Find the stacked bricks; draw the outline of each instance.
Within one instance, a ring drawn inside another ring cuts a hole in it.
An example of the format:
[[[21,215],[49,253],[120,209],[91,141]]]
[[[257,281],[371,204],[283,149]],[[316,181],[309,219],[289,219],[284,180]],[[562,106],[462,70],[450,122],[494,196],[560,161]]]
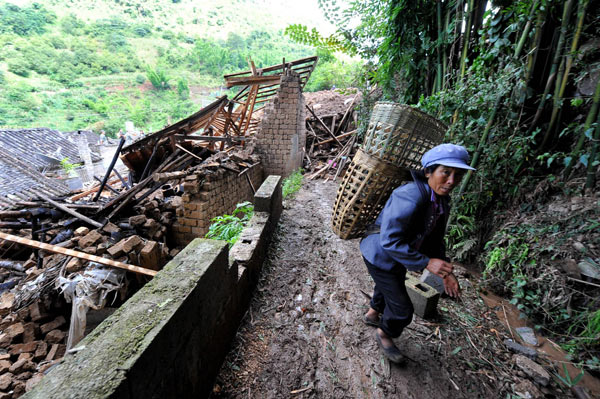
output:
[[[246,176],[221,168],[214,172],[204,175],[193,175],[187,176],[183,185],[182,206],[177,209],[177,221],[171,226],[177,246],[185,246],[195,238],[204,236],[208,231],[212,218],[226,214],[231,214],[238,203],[253,200],[254,195]],[[263,180],[263,172],[262,165],[257,165],[246,172],[252,183],[253,187],[258,188]]]
[[[265,109],[256,141],[256,151],[260,156],[263,163],[265,175],[279,175],[286,177],[302,166],[306,138],[305,111],[304,98],[302,94],[299,75],[290,69],[281,77],[280,85],[275,96],[270,104]]]

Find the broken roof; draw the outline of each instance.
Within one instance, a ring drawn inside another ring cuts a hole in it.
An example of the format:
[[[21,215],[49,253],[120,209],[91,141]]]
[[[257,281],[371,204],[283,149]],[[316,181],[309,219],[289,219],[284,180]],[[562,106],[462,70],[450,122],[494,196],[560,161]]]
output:
[[[84,134],[88,139],[88,144],[96,145],[96,142],[90,143],[90,137],[96,136],[94,133],[86,131],[79,131],[66,133],[47,128],[30,128],[26,129],[0,129],[0,146],[6,151],[15,157],[25,162],[38,170],[42,170],[51,166],[43,158],[44,156],[60,160],[68,158],[70,163],[76,163],[83,162],[80,157],[76,141],[79,134]],[[96,153],[92,152],[92,161],[98,161],[102,158]]]
[[[16,157],[0,145],[0,209],[5,209],[14,207],[17,202],[30,200],[36,198],[40,194],[51,196],[63,195],[69,193],[69,188],[62,183],[54,179],[50,179],[41,174],[40,172],[19,157]]]

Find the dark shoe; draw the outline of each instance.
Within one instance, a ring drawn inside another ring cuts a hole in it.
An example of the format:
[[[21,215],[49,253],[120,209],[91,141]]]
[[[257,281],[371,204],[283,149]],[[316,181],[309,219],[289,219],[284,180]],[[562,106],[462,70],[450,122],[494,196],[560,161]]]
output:
[[[377,320],[372,319],[368,317],[365,315],[363,316],[363,321],[366,325],[374,327],[379,327],[380,325],[380,318],[377,318]]]
[[[376,338],[378,345],[381,349],[386,357],[392,362],[401,365],[405,363],[406,359],[395,345],[386,348],[382,343],[380,335],[376,331]]]

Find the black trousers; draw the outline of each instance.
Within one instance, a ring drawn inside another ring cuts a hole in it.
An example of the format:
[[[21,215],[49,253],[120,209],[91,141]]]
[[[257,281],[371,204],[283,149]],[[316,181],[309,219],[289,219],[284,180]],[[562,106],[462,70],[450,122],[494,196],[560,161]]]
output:
[[[405,286],[405,282],[406,270],[401,267],[399,272],[391,272],[380,269],[370,263],[363,257],[365,263],[369,272],[375,283],[373,294],[370,304],[371,308],[382,314],[380,328],[388,335],[393,338],[400,336],[404,328],[411,323],[414,310],[413,306]]]

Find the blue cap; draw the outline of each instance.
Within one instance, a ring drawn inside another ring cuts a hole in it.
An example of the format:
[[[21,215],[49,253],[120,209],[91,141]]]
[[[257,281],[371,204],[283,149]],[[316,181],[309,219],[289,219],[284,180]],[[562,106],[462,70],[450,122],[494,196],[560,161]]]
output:
[[[468,165],[469,159],[469,155],[467,151],[463,146],[445,143],[447,144],[441,144],[426,152],[423,156],[421,162],[424,168],[434,165],[440,165],[463,169],[474,170],[476,169]]]

